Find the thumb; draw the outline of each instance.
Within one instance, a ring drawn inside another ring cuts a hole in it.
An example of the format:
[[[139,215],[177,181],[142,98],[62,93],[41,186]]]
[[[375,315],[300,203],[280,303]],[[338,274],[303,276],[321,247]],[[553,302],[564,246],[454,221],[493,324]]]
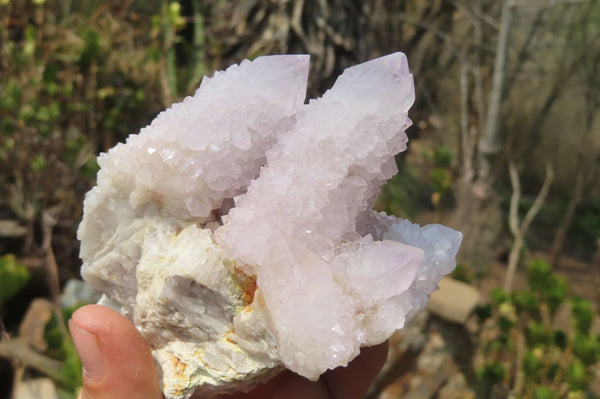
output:
[[[163,397],[160,391],[154,362],[149,347],[135,327],[129,320],[117,312],[107,307],[96,305],[87,305],[77,310],[69,321],[69,326],[75,346],[80,356],[83,366],[83,387],[79,399],[130,399],[143,398],[158,399]]]

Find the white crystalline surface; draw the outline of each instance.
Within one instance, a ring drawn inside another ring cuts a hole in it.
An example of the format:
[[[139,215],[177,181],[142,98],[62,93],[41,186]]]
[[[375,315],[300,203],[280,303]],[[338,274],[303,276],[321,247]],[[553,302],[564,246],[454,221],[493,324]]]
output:
[[[188,398],[194,391],[201,397],[237,389],[246,390],[285,367],[313,380],[330,368],[346,365],[365,346],[381,343],[424,307],[442,276],[453,269],[462,234],[441,225],[418,226],[371,210],[382,184],[397,172],[393,156],[406,149],[407,139],[404,130],[411,125],[407,113],[414,100],[413,83],[404,54],[396,53],[347,69],[323,97],[304,104],[309,57],[300,55],[259,57],[254,62],[245,61],[204,81],[196,94],[160,114],[152,124],[99,158],[98,184],[86,197],[79,233],[84,279],[106,293],[103,302],[117,307],[134,322],[152,347],[166,398]]]

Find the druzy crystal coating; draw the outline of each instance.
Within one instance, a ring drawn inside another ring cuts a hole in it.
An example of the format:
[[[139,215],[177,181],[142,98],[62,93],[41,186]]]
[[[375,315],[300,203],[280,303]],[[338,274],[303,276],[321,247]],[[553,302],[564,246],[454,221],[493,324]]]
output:
[[[166,398],[189,398],[194,392],[201,396],[250,388],[285,368],[315,380],[326,370],[345,365],[359,353],[361,347],[381,343],[424,307],[442,276],[453,270],[462,234],[441,225],[420,226],[371,210],[384,182],[397,172],[394,156],[406,149],[408,140],[404,130],[412,124],[407,113],[414,100],[414,86],[404,53],[395,53],[347,69],[321,98],[305,102],[309,57],[305,55],[266,56],[235,65],[204,80],[195,94],[158,115],[150,125],[99,157],[98,184],[86,195],[83,220],[77,233],[81,241],[82,274],[85,280],[105,294],[102,302],[115,307],[132,320],[151,346]]]

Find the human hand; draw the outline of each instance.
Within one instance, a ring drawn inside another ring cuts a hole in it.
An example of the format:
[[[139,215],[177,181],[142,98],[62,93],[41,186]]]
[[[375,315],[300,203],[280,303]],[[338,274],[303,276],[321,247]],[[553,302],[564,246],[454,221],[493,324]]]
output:
[[[83,387],[78,399],[112,399],[163,398],[159,385],[154,362],[149,347],[135,327],[128,319],[112,309],[97,305],[88,305],[77,310],[69,321],[69,325],[74,342],[83,363]],[[253,392],[218,396],[212,399],[357,399],[362,397],[383,365],[387,354],[387,343],[363,349],[360,355],[347,366],[328,371],[316,382],[310,381],[290,371],[285,371],[266,383],[259,385]]]

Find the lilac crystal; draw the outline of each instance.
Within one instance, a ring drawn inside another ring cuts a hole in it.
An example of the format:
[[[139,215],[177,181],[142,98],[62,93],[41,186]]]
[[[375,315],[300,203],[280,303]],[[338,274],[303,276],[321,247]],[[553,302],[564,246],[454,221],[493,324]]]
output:
[[[409,106],[414,102],[414,84],[403,53],[396,53],[347,69],[323,97],[304,104],[309,57],[300,55],[262,57],[233,66],[204,81],[196,93],[158,116],[152,124],[99,158],[98,184],[86,197],[83,220],[78,233],[81,240],[82,273],[86,281],[105,292],[104,302],[116,306],[135,323],[152,347],[167,398],[187,398],[195,391],[201,395],[248,389],[285,367],[313,380],[328,369],[348,364],[362,347],[381,343],[423,307],[442,276],[453,269],[462,234],[438,224],[422,227],[371,210],[382,184],[397,172],[393,156],[406,149]]]

